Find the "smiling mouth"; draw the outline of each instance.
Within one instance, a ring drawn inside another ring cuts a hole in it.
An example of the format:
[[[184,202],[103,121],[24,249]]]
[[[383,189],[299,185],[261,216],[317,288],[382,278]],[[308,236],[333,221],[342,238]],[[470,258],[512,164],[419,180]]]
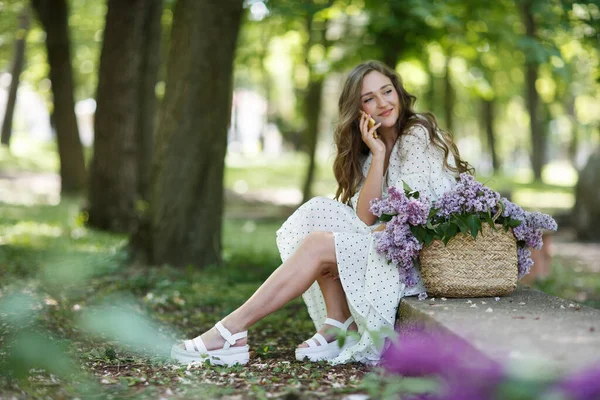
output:
[[[390,115],[393,110],[394,109],[389,109],[391,110],[388,110],[378,115],[381,116],[386,116]]]

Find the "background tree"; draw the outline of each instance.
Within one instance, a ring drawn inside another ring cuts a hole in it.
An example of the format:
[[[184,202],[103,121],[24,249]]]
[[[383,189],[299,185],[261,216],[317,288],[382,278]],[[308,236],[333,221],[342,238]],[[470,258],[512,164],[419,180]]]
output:
[[[63,193],[81,191],[86,185],[86,170],[84,161],[83,148],[79,135],[74,106],[73,84],[68,19],[68,9],[66,0],[31,0],[32,5],[46,33],[46,45],[50,70],[50,80],[52,84],[53,101],[52,120],[55,125],[60,162],[61,189]]]
[[[590,241],[597,241],[600,236],[600,212],[598,206],[600,199],[600,147],[599,143],[600,133],[600,125],[597,121],[591,129],[595,138],[595,148],[581,171],[575,189],[575,204],[571,213],[578,239]],[[581,39],[589,48],[589,52],[595,52],[598,56],[600,49],[600,11],[596,3],[591,1],[583,6],[571,0],[563,0],[562,4],[565,10],[566,23],[568,27],[573,27]],[[589,82],[589,86],[600,83],[600,70],[596,66],[593,78],[596,82]],[[577,135],[577,130],[572,133]]]
[[[223,185],[224,161],[227,145],[227,128],[230,122],[233,60],[242,13],[242,0],[199,2],[195,0],[179,0],[175,5],[165,94],[157,134],[148,225],[143,227],[134,239],[138,251],[142,250],[150,261],[158,264],[167,263],[177,266],[192,264],[202,266],[221,262],[221,232],[223,209]]]
[[[8,97],[1,130],[1,144],[9,146],[12,130],[12,126],[14,110],[16,104],[17,92],[20,80],[20,76],[24,66],[25,60],[26,39],[29,29],[29,9],[25,4],[19,16],[19,28],[16,34],[14,53],[14,59],[11,71],[11,81],[8,93]]]
[[[162,0],[135,0],[126,2],[109,0],[100,64],[95,121],[94,155],[90,175],[89,210],[89,224],[94,227],[114,231],[130,231],[136,219],[136,202],[146,197],[148,184],[156,102],[154,90],[158,71],[160,48]]]

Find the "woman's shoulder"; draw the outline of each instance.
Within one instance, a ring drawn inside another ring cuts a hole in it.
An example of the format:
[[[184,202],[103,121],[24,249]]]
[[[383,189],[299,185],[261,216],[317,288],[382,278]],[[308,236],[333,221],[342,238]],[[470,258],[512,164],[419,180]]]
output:
[[[413,136],[422,139],[429,139],[429,131],[427,128],[426,123],[420,121],[426,120],[421,117],[416,117],[414,116],[409,119],[410,120],[410,124],[406,129],[403,136]]]

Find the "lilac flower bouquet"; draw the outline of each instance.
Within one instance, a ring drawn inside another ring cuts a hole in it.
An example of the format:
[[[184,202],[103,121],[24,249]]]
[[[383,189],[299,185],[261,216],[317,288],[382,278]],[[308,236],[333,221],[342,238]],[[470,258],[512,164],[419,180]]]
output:
[[[371,212],[378,217],[380,221],[387,223],[384,231],[377,234],[376,249],[390,261],[398,264],[402,282],[409,286],[416,284],[416,273],[413,262],[418,256],[423,245],[428,246],[435,240],[440,240],[445,244],[459,233],[469,234],[475,239],[486,222],[495,231],[500,224],[507,232],[511,228],[517,242],[518,260],[518,275],[519,279],[528,273],[533,263],[528,247],[539,249],[542,245],[542,230],[557,230],[557,223],[548,215],[537,212],[528,212],[476,180],[470,174],[462,173],[453,189],[445,193],[432,205],[424,198],[405,184],[403,192],[394,187],[389,189],[387,198],[373,200],[370,205]]]
[[[427,224],[431,211],[430,201],[425,197],[421,197],[418,192],[412,191],[406,184],[403,192],[394,187],[390,187],[388,191],[388,197],[383,199],[373,199],[370,204],[370,211],[379,218],[381,222],[386,222],[385,230],[377,233],[376,250],[398,266],[401,282],[410,287],[418,284],[416,271],[413,262],[418,256],[424,242],[415,235],[415,230],[422,229]]]

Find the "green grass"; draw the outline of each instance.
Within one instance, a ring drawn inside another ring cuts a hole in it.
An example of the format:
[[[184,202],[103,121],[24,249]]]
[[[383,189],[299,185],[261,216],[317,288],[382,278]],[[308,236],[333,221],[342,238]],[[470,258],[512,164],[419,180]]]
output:
[[[0,209],[0,283],[0,392],[5,396],[26,394],[34,398],[61,398],[95,394],[108,398],[155,398],[171,393],[180,398],[212,398],[230,394],[264,398],[274,394],[310,398],[317,396],[340,397],[347,392],[359,392],[360,378],[368,371],[363,365],[330,366],[323,363],[311,364],[296,362],[293,356],[294,346],[313,334],[314,327],[301,300],[297,299],[252,327],[250,338],[254,353],[251,364],[244,368],[225,369],[216,367],[187,369],[169,362],[163,358],[171,343],[181,338],[192,337],[204,331],[247,299],[280,263],[273,236],[281,221],[226,220],[224,228],[224,265],[200,269],[193,267],[178,269],[167,266],[126,266],[125,237],[91,230],[82,225],[78,199],[67,199],[57,206],[27,206],[3,205]]]
[[[555,257],[552,262],[550,275],[543,280],[534,283],[532,286],[542,291],[567,299],[569,299],[592,308],[600,309],[600,274],[589,271],[578,267],[574,261],[560,257]]]
[[[229,154],[226,160],[226,168],[224,181],[227,188],[241,194],[248,193],[255,193],[267,190],[286,189],[294,192],[296,197],[300,195],[305,176],[308,159],[304,153],[286,153],[279,156],[248,156]],[[530,170],[520,170],[513,176],[489,176],[477,175],[477,179],[504,193],[510,193],[514,201],[526,208],[537,209],[552,213],[565,212],[574,205],[573,189],[577,179],[576,173],[571,166],[562,162],[554,162],[547,165],[543,172],[544,182],[533,182]],[[38,141],[18,136],[12,139],[10,151],[0,146],[0,171],[7,173],[24,171],[33,172],[58,172],[58,159],[55,143]],[[316,195],[333,196],[337,187],[332,170],[333,157],[319,160],[312,191]],[[85,148],[86,161],[91,160],[91,149]]]
[[[561,162],[555,162],[546,166],[543,174],[544,182],[534,182],[529,170],[520,171],[514,176],[493,175],[493,176],[476,175],[477,179],[503,194],[509,194],[513,201],[528,209],[536,209],[552,213],[563,213],[570,209],[574,203],[573,189],[576,182],[576,175],[571,167]],[[228,157],[225,175],[225,186],[239,193],[255,192],[267,189],[294,189],[298,191],[302,188],[308,158],[302,154],[287,154],[281,157],[265,158],[247,158],[240,156],[232,155]],[[333,196],[337,187],[331,164],[334,159],[322,160],[318,165],[313,191],[315,195]]]

